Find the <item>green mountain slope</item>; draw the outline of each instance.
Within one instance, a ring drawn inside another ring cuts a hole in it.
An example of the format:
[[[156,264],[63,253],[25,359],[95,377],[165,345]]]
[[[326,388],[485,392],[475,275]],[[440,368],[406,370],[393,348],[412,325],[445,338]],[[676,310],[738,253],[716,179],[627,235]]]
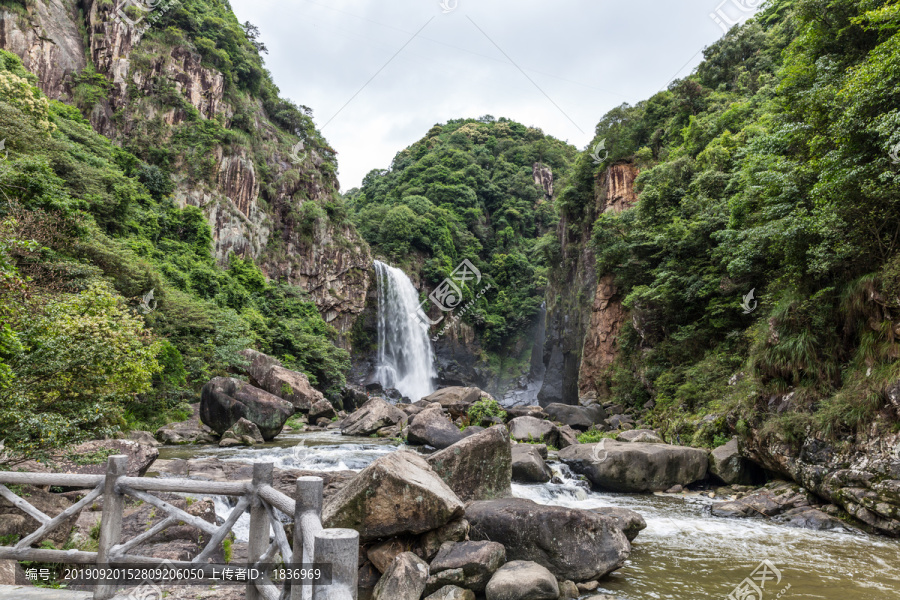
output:
[[[630,211],[603,213],[591,227],[598,274],[612,274],[634,325],[622,328],[616,363],[607,372],[603,386],[614,399],[639,407],[653,399],[655,422],[677,438],[707,445],[716,437],[758,428],[796,440],[814,431],[835,435],[861,430],[874,421],[896,423],[900,408],[890,393],[900,378],[898,268],[897,242],[900,229],[900,159],[895,158],[900,136],[900,8],[895,2],[787,0],[769,3],[758,16],[704,51],[705,60],[694,74],[644,102],[611,111],[598,125],[594,144],[605,139],[610,159],[599,168],[585,154],[577,163],[573,185],[560,195],[561,212],[576,222],[590,212],[597,173],[616,162],[627,162],[642,170],[635,184],[640,200]],[[719,415],[698,428],[698,415]]]

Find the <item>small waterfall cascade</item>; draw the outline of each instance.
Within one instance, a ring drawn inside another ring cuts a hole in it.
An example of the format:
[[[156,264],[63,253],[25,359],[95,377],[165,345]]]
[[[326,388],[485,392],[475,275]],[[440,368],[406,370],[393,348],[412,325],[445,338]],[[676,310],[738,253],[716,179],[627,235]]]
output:
[[[375,260],[378,296],[378,359],[374,378],[385,388],[394,388],[414,402],[434,392],[433,379],[436,375],[434,367],[434,353],[428,333],[417,316],[419,310],[419,295],[408,276],[402,270]]]

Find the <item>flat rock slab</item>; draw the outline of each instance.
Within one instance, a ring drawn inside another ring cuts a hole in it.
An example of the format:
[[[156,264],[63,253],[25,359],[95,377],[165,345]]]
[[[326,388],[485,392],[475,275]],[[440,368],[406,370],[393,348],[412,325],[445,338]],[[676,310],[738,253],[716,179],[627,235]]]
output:
[[[429,408],[412,417],[407,433],[408,442],[412,444],[422,444],[431,446],[438,449],[444,449],[463,439],[464,435],[444,414],[442,408]]]
[[[585,475],[595,488],[606,491],[639,493],[643,492],[664,491],[676,485],[686,486],[707,477],[708,463],[707,452],[700,449],[678,446],[633,442],[624,443],[606,439],[594,444],[580,444],[562,449],[559,453],[559,459],[577,473]]]
[[[496,541],[506,546],[507,559],[532,561],[544,566],[561,580],[585,581],[597,579],[623,566],[631,550],[631,546],[624,533],[612,520],[585,510],[538,504],[526,499],[511,498],[499,500],[473,502],[467,506],[466,517],[470,524],[470,539]]]
[[[407,414],[378,396],[369,400],[360,408],[342,420],[341,425],[341,431],[342,435],[366,436],[376,433],[379,429],[395,425],[407,419]]]

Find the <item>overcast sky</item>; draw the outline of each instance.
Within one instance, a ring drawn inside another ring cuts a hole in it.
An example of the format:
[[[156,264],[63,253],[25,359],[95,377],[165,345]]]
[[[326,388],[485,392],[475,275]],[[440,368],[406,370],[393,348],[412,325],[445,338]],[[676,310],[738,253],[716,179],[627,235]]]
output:
[[[760,0],[679,0],[633,0],[623,1],[591,0],[442,0],[405,0],[231,0],[238,19],[256,24],[270,53],[264,59],[284,97],[312,108],[316,124],[338,153],[339,177],[343,192],[358,185],[369,170],[389,167],[394,155],[423,136],[434,124],[457,118],[475,118],[485,114],[508,117],[583,148],[592,140],[595,125],[606,111],[624,102],[633,104],[664,88],[673,78],[687,76],[702,58],[701,50],[723,35],[723,30],[709,15],[718,11],[732,20],[747,17]]]

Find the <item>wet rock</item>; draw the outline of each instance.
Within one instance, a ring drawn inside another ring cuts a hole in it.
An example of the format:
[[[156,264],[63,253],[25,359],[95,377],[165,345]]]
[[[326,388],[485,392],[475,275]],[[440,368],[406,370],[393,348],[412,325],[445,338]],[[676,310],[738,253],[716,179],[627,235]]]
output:
[[[552,423],[529,416],[514,418],[508,424],[508,426],[511,438],[517,441],[526,441],[539,442],[558,447],[559,433],[558,428]]]
[[[565,581],[558,582],[560,592],[559,599],[577,599],[580,595],[577,585],[571,581],[567,580]]]
[[[264,440],[269,441],[279,434],[288,418],[295,412],[292,404],[270,393],[233,378],[218,377],[205,384],[201,392],[200,417],[202,422],[221,435],[243,417],[257,426]]]
[[[351,412],[361,407],[364,403],[368,401],[369,397],[365,390],[359,387],[351,385],[346,385],[341,390],[341,397],[343,409]]]
[[[314,403],[325,399],[322,393],[313,388],[305,374],[284,368],[278,359],[253,350],[248,349],[239,353],[250,362],[245,371],[249,378],[251,384],[291,403],[296,410],[307,412]]]
[[[436,555],[443,543],[450,541],[455,542],[465,541],[468,537],[469,527],[469,522],[465,519],[457,519],[437,529],[427,532],[420,537],[420,547],[424,558],[429,561]]]
[[[376,432],[381,428],[396,425],[406,419],[406,414],[381,398],[376,397],[369,400],[359,409],[344,419],[341,424],[341,431],[342,435],[366,436]]]
[[[550,571],[538,563],[521,560],[515,560],[502,566],[494,575],[486,587],[486,600],[557,600],[559,596],[559,587],[556,579]]]
[[[410,552],[404,552],[396,557],[375,587],[372,600],[419,600],[425,588],[425,584],[429,574],[429,565]]]
[[[520,443],[512,446],[512,480],[524,483],[547,483],[552,477],[552,473],[550,469],[543,460],[539,451],[535,446],[530,444]]]
[[[370,563],[365,563],[359,568],[357,581],[359,589],[372,590],[377,585],[383,575]]]
[[[675,485],[665,491],[665,493],[672,494],[679,494],[683,492],[683,486],[679,485]]]
[[[507,421],[524,416],[529,416],[544,420],[549,418],[549,415],[539,406],[526,406],[522,407],[512,407],[504,409],[507,414]]]
[[[337,414],[329,400],[323,399],[314,403],[309,410],[309,422],[316,422],[320,419],[325,419],[329,421]]]
[[[625,535],[613,521],[586,510],[542,505],[523,499],[510,498],[499,500],[473,502],[467,506],[466,517],[471,524],[470,538],[474,540],[486,540],[499,542],[507,548],[507,559],[534,561],[546,567],[557,577],[577,581],[597,579],[621,567],[630,553],[631,547]]]
[[[579,474],[584,474],[595,488],[614,492],[641,492],[666,490],[675,485],[686,485],[704,479],[707,473],[708,461],[706,452],[699,449],[677,446],[631,442],[623,443],[606,439],[594,444],[582,444],[565,448],[559,452],[559,459]]]
[[[579,444],[577,437],[578,433],[574,429],[567,425],[565,425],[557,428],[558,436],[557,447],[560,449]]]
[[[650,443],[665,444],[664,440],[658,436],[655,432],[645,429],[632,429],[634,430],[623,431],[616,436],[616,441],[625,442]]]
[[[450,420],[445,417],[443,411],[438,408],[429,408],[412,417],[407,434],[408,443],[428,445],[438,449],[446,448],[463,439],[463,434]]]
[[[409,546],[409,539],[405,538],[393,538],[388,540],[378,543],[368,549],[366,556],[379,572],[383,573],[387,571],[393,561],[397,556],[406,551]]]
[[[506,551],[502,544],[486,541],[470,542],[446,542],[432,561],[430,567],[431,573],[426,586],[426,595],[447,585],[456,585],[479,593],[483,592],[492,575],[506,560]],[[449,571],[462,571],[461,580],[455,572],[448,578],[443,574]]]
[[[512,461],[509,434],[504,426],[498,425],[463,439],[449,447],[429,456],[427,460],[432,468],[463,501],[491,499],[511,495]]]
[[[408,534],[420,534],[437,528],[464,515],[463,504],[453,491],[429,466],[425,459],[413,452],[398,451],[377,459],[339,490],[324,506],[322,519],[326,528],[350,528],[359,531],[361,542]]]
[[[427,402],[435,402],[440,404],[443,409],[447,411],[455,418],[463,415],[467,413],[468,409],[474,402],[478,401],[483,393],[482,390],[476,387],[449,387],[441,389],[422,399]]]
[[[850,528],[843,521],[816,508],[810,507],[798,507],[784,512],[784,513],[773,518],[773,521],[792,527],[802,528],[821,531],[824,530],[845,530]]]
[[[587,593],[595,591],[599,588],[599,581],[590,581],[589,582],[585,582],[575,583],[580,593]]]
[[[738,439],[735,437],[725,444],[716,448],[710,452],[709,470],[712,475],[727,485],[750,485],[763,480],[764,476],[760,468],[741,456],[739,450]]]
[[[602,406],[596,404],[586,407],[569,405],[557,403],[553,403],[546,406],[544,410],[551,420],[562,424],[571,426],[574,430],[585,431],[595,424],[600,423],[607,418],[606,413]]]
[[[644,530],[647,526],[645,519],[637,512],[626,508],[614,507],[601,507],[592,509],[594,513],[606,518],[611,519],[623,532],[630,542],[636,538],[640,531]]]
[[[127,439],[152,447],[158,447],[162,445],[153,435],[150,431],[134,430],[128,433]]]
[[[471,591],[452,585],[445,586],[432,594],[427,596],[424,600],[476,600],[475,594]]]
[[[256,425],[246,419],[240,418],[233,426],[223,433],[219,443],[219,447],[228,447],[236,445],[245,445],[250,446],[263,443],[264,441],[260,432]]]

